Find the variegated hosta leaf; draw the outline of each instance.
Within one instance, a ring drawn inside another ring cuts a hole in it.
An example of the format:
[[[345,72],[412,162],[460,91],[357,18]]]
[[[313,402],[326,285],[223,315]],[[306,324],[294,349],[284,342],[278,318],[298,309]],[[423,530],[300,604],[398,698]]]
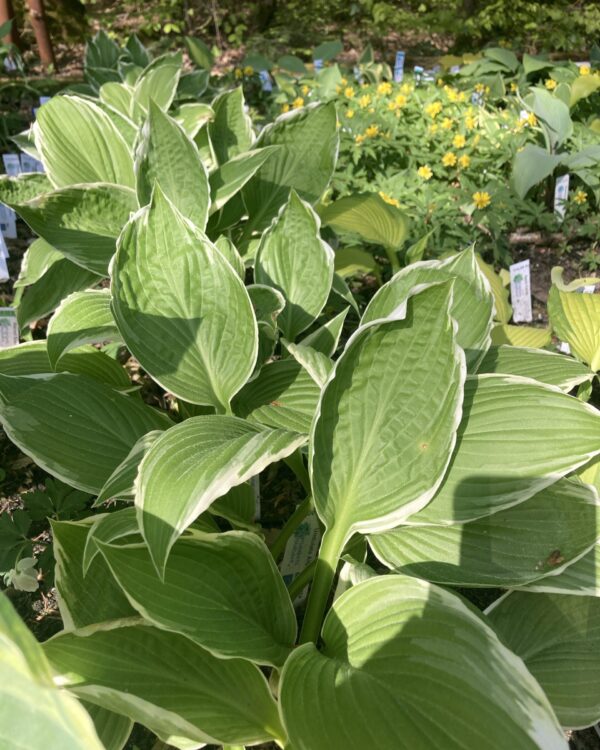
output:
[[[99,98],[102,103],[116,110],[123,116],[129,119],[131,110],[131,104],[133,93],[132,87],[126,84],[113,81],[109,81],[101,86],[99,92]]]
[[[254,488],[247,482],[240,485],[234,486],[224,495],[213,502],[207,511],[211,514],[226,519],[234,528],[238,528],[252,530],[257,530],[254,522],[256,511],[256,498]]]
[[[214,118],[214,112],[210,106],[206,104],[198,102],[183,103],[170,114],[182,128],[189,138],[194,139],[202,127]]]
[[[244,387],[236,397],[233,403],[234,413],[252,422],[275,428],[290,430],[308,435],[317,406],[321,390],[314,380],[302,366],[292,359],[275,361],[265,365],[257,376]]]
[[[246,270],[244,260],[237,250],[232,241],[227,236],[221,236],[215,241],[214,245],[228,261],[242,280],[243,282],[245,279],[245,274]],[[250,293],[249,289],[247,288],[248,293]]]
[[[241,86],[235,89],[219,94],[212,103],[214,117],[208,125],[208,132],[218,163],[222,165],[250,149],[254,141],[254,136],[251,119],[246,110],[243,90]]]
[[[0,594],[0,671],[2,675],[0,686],[0,745],[6,748],[44,748],[48,750],[106,750],[97,735],[91,720],[79,702],[65,692],[54,687],[50,668],[41,647],[22,621],[4,594]]]
[[[78,697],[124,715],[146,726],[170,744],[183,748],[197,745],[189,741],[219,744],[256,744],[277,738],[284,745],[285,737],[275,704],[265,678],[256,666],[245,660],[218,658],[183,635],[162,630],[143,624],[139,620],[111,622],[78,631],[62,633],[44,643],[43,650],[62,683]]]
[[[195,145],[176,122],[151,100],[147,120],[142,130],[135,154],[135,165],[137,192],[141,206],[149,204],[154,186],[157,181],[163,192],[181,213],[201,230],[205,230],[210,201],[208,178],[206,171]]]
[[[250,297],[257,321],[258,331],[258,355],[256,365],[256,370],[260,370],[264,363],[268,361],[273,355],[278,338],[277,318],[285,306],[285,300],[282,294],[272,287],[259,284],[252,284],[246,287]]]
[[[526,666],[536,679],[551,703],[561,724],[567,728],[580,728],[592,725],[600,720],[600,597],[566,596],[513,591],[490,606],[486,612],[492,626],[506,645],[524,660]]]
[[[591,550],[578,560],[556,575],[550,575],[519,588],[528,591],[542,593],[549,593],[600,597],[600,541]]]
[[[221,534],[196,534],[190,539],[180,539],[171,550],[164,575],[164,581],[159,581],[146,545],[115,546],[99,543],[100,549],[114,576],[135,609],[147,620],[157,627],[185,635],[217,656],[228,658],[244,658],[259,664],[281,666],[291,651],[296,637],[296,620],[292,604],[283,580],[270,553],[263,542],[253,533],[234,531]]]
[[[157,186],[150,206],[138,212],[125,229],[119,241],[112,277],[113,310],[117,324],[128,348],[157,382],[178,397],[191,403],[211,405],[226,410],[232,397],[244,384],[252,373],[257,354],[257,327],[250,300],[242,281],[231,266],[203,233],[184,218]]]
[[[493,267],[485,262],[478,253],[475,254],[476,260],[479,267],[488,280],[494,298],[495,310],[495,319],[503,324],[507,324],[510,320],[512,316],[512,308],[509,302],[509,294],[508,290],[499,274],[496,273]]]
[[[561,274],[553,273],[553,285],[550,290],[548,298],[548,313],[551,326],[558,337],[569,344],[573,354],[588,364],[593,371],[600,371],[600,295],[569,291],[562,285]]]
[[[79,628],[105,621],[137,615],[135,609],[131,606],[122,590],[111,574],[107,564],[101,555],[95,557],[84,574],[84,552],[90,529],[90,524],[86,522],[63,522],[53,521],[52,526],[53,546],[56,563],[55,580],[60,614],[65,628],[70,629]]]
[[[93,704],[81,701],[82,704],[94,723],[94,727],[105,750],[122,750],[126,744],[133,727],[133,722],[126,717]]]
[[[182,61],[182,54],[178,52],[173,54],[166,54],[153,60],[144,70],[135,84],[131,106],[131,117],[137,122],[141,122],[144,118],[152,101],[164,111],[168,111],[176,92],[181,73]]]
[[[277,151],[277,147],[273,146],[241,153],[224,163],[210,175],[210,186],[212,202],[210,212],[214,212],[221,209],[252,177],[261,166]]]
[[[159,430],[153,430],[139,438],[123,461],[118,465],[103,486],[93,506],[97,506],[112,498],[125,499],[133,499],[135,492],[134,484],[139,465],[150,448],[163,432]]]
[[[574,480],[563,479],[522,503],[479,520],[450,526],[401,527],[369,538],[370,544],[378,558],[393,570],[442,584],[457,586],[513,587],[537,580],[563,570],[585,555],[595,544],[600,535],[600,500],[593,489]]]
[[[108,184],[89,184],[63,188],[43,195],[26,203],[13,205],[14,209],[28,224],[39,235],[71,261],[91,271],[106,276],[109,263],[115,251],[117,237],[133,212],[137,210],[138,205],[134,191],[126,187]]]
[[[320,225],[319,218],[310,205],[299,198],[293,189],[288,200],[269,229],[263,234],[256,259],[255,278],[258,283],[274,287],[283,294],[287,304],[277,320],[278,325],[288,339],[292,341],[316,319],[325,305],[330,292],[333,276],[334,255],[332,250],[319,236]]]
[[[52,184],[58,188],[85,183],[103,182],[134,188],[133,159],[125,141],[107,114],[93,101],[74,96],[55,96],[39,110],[34,129],[35,144],[41,156],[46,173]]]
[[[496,373],[528,377],[550,385],[554,385],[568,392],[581,383],[588,382],[594,377],[594,373],[575,359],[560,354],[540,349],[503,345],[496,347],[491,347],[478,368],[478,373]]]
[[[16,177],[12,177],[4,175],[0,176],[0,202],[7,205],[21,204],[31,200],[45,193],[50,192],[53,188],[46,175],[42,173],[25,173]]]
[[[506,648],[478,614],[450,592],[422,581],[401,576],[375,577],[351,588],[335,601],[324,623],[322,634],[324,645],[320,652],[311,642],[295,650],[284,666],[280,690],[282,715],[291,743],[296,750],[363,750],[367,748],[390,748],[408,750],[424,747],[457,749],[484,747],[492,736],[495,750],[566,750],[567,744],[548,700],[521,660]]]
[[[529,326],[520,325],[498,324],[492,330],[491,334],[492,346],[510,345],[519,347],[536,348],[541,348],[551,343],[552,338],[549,328],[540,328]]]
[[[128,543],[140,542],[141,538],[137,521],[137,510],[133,507],[128,507],[114,512],[94,516],[90,525],[83,553],[82,564],[84,575],[86,575],[93,561],[100,552],[97,542],[109,544],[129,536]]]
[[[346,317],[350,308],[346,307],[343,311],[303,338],[300,342],[303,345],[308,346],[330,357],[335,353],[338,347]]]
[[[0,420],[9,439],[46,471],[72,486],[94,494],[99,492],[110,475],[126,456],[139,437],[154,429],[164,429],[169,426],[170,420],[136,399],[123,395],[103,384],[83,375],[61,373],[43,379],[0,375]]]
[[[283,344],[296,361],[300,363],[321,389],[327,380],[333,368],[334,364],[330,358],[309,346],[302,344],[296,344],[289,342],[284,339]]]
[[[382,531],[396,526],[407,516],[425,506],[440,485],[456,441],[456,431],[460,421],[465,367],[464,355],[456,342],[450,311],[452,303],[452,281],[431,286],[409,297],[395,315],[362,327],[350,340],[323,391],[312,430],[310,453],[310,471],[315,507],[326,528],[326,538],[335,539],[339,551],[352,532]]]
[[[466,379],[462,421],[459,429],[456,448],[448,471],[433,501],[425,509],[407,519],[409,524],[449,524],[481,518],[526,500],[600,453],[600,414],[596,409],[557,389],[526,378],[488,374]]]
[[[231,488],[259,473],[268,465],[289,455],[306,441],[305,436],[282,430],[273,430],[256,426],[236,417],[220,416],[202,416],[191,418],[169,430],[154,443],[141,464],[137,480],[135,501],[141,530],[157,570],[162,576],[169,551],[180,534],[215,500],[223,495]]]
[[[55,313],[50,322],[47,335],[48,357],[52,367],[56,368],[59,361],[65,353],[84,344],[120,340],[121,336],[114,320],[110,307],[111,296],[108,290],[90,290],[82,292],[76,292],[65,298]]]
[[[422,261],[410,265],[400,271],[378,291],[369,304],[362,318],[362,325],[389,315],[406,300],[411,288],[419,284],[443,281],[447,279],[454,279],[455,287],[454,299],[451,313],[458,326],[457,335],[457,342],[465,351],[467,365],[470,371],[475,371],[481,359],[489,347],[493,313],[493,298],[487,281],[477,264],[473,250],[470,248],[445,260]]]
[[[294,188],[301,198],[313,204],[318,200],[328,185],[336,163],[339,140],[336,112],[334,102],[320,105],[314,105],[282,115],[273,123],[265,127],[254,145],[258,148],[274,145],[281,146],[280,150],[269,159],[243,189],[244,202],[251,217],[245,234],[266,228],[288,198],[290,189]]]

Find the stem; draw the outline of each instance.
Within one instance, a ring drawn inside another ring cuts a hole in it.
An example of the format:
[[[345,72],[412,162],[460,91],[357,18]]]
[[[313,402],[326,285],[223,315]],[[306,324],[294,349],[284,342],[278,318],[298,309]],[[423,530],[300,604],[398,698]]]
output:
[[[294,512],[283,527],[271,547],[271,553],[276,562],[283,554],[287,542],[294,532],[306,517],[310,511],[312,506],[312,499],[309,495],[297,506]]]
[[[333,533],[334,529],[325,532],[316,565],[315,575],[309,597],[308,604],[300,636],[299,643],[316,642],[319,636],[322,621],[338,563],[344,544],[344,540]]]
[[[385,247],[386,254],[390,262],[393,275],[397,273],[400,269],[400,263],[395,250],[392,247],[386,246]]]
[[[292,580],[288,587],[288,592],[292,601],[298,596],[309,582],[313,579],[317,564],[317,559],[315,559]]]
[[[284,459],[284,461],[294,473],[301,484],[306,493],[310,494],[311,491],[310,480],[307,470],[305,466],[303,457],[300,449],[296,449],[292,454]]]

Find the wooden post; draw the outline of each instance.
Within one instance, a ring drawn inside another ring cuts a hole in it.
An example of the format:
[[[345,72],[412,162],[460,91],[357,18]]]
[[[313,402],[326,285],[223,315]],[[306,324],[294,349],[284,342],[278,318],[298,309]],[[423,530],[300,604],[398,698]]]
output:
[[[41,62],[44,68],[52,66],[56,67],[55,59],[51,41],[46,22],[43,0],[28,0],[30,20],[35,36]]]
[[[9,35],[3,37],[2,42],[6,44],[12,44],[19,49],[21,49],[21,41],[11,0],[0,0],[0,25],[12,19],[13,23]]]

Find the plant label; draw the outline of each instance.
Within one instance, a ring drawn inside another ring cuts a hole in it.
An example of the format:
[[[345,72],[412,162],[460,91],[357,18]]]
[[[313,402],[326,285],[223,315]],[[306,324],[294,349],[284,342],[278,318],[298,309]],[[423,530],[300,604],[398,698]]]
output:
[[[460,65],[453,65],[452,67],[451,65],[450,72],[451,74],[456,75],[460,72]]]
[[[314,60],[314,70],[315,74],[319,72],[319,71],[323,69],[323,60],[319,58],[315,59]]]
[[[30,155],[23,153],[20,158],[22,171],[27,173],[36,172],[44,172],[43,163]]]
[[[271,92],[273,87],[272,86],[272,82],[268,71],[264,70],[259,71],[259,76],[261,83],[263,91],[267,92]]]
[[[570,355],[571,352],[569,344],[566,342],[560,342],[557,347],[560,352],[564,354]]]
[[[48,102],[49,102],[52,97],[48,96],[40,96],[39,98],[39,102],[40,106],[42,106]]]
[[[6,174],[11,177],[15,177],[19,175],[21,171],[21,164],[19,159],[19,155],[15,153],[10,153],[6,154],[3,154],[2,158]]]
[[[414,76],[415,84],[418,85],[421,83],[424,72],[424,68],[421,66],[414,66],[413,72]]]
[[[9,254],[4,235],[1,231],[0,234],[0,255],[5,259],[9,258]]]
[[[286,585],[290,584],[293,580],[317,555],[321,538],[320,526],[316,514],[312,511],[298,527],[287,543],[280,567],[281,573]],[[306,589],[297,596],[294,603],[299,606],[306,599]]]
[[[513,308],[513,322],[532,322],[532,312],[530,280],[530,262],[528,258],[527,260],[513,264],[509,267],[510,275],[511,300]]]
[[[4,67],[7,72],[13,72],[17,70],[17,66],[15,61],[9,56],[8,56],[4,58]]]
[[[557,178],[555,183],[554,202],[554,213],[562,220],[565,215],[569,189],[569,174],[566,174]]]
[[[9,308],[0,308],[0,348],[5,348],[19,344],[19,331],[16,316],[16,310],[13,308],[7,307]]]
[[[400,50],[396,52],[396,56],[394,66],[394,82],[402,82],[404,74],[405,52]]]
[[[13,239],[17,239],[16,219],[16,215],[14,211],[7,206],[0,204],[0,231],[4,238]]]
[[[8,281],[10,277],[9,274],[6,259],[0,252],[0,283]]]

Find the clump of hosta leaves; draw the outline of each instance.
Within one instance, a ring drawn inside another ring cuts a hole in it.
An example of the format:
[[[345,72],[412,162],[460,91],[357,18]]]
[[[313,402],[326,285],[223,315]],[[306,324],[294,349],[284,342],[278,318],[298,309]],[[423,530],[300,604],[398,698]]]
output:
[[[595,376],[585,363],[562,355],[511,346],[491,347],[495,310],[493,293],[471,248],[442,260],[411,264],[391,277],[362,312],[335,271],[335,253],[323,238],[316,206],[334,171],[338,137],[333,104],[307,108],[282,116],[256,138],[238,90],[221,94],[212,104],[210,120],[196,128],[169,115],[170,91],[158,97],[143,85],[118,84],[121,107],[77,97],[55,98],[41,109],[34,138],[48,177],[3,181],[2,195],[41,237],[26,260],[32,291],[59,262],[69,271],[43,344],[14,346],[0,361],[0,419],[9,438],[47,472],[97,499],[88,519],[52,523],[58,598],[64,630],[40,646],[25,629],[5,598],[0,599],[0,659],[7,676],[0,687],[0,729],[30,747],[121,748],[136,721],[176,748],[271,743],[297,750],[395,748],[566,748],[563,728],[589,725],[600,719],[600,620],[595,551],[599,536],[598,489],[579,477],[600,455],[600,414],[569,391]],[[268,546],[250,481],[280,461],[290,465],[308,496]],[[323,533],[318,558],[287,587],[278,566],[283,544],[312,508]],[[81,347],[109,341],[122,342],[174,408],[158,409],[145,403],[123,369],[105,352]],[[452,589],[507,589],[484,614]],[[306,610],[293,604],[306,583],[311,587]],[[155,83],[174,80],[170,62]]]

